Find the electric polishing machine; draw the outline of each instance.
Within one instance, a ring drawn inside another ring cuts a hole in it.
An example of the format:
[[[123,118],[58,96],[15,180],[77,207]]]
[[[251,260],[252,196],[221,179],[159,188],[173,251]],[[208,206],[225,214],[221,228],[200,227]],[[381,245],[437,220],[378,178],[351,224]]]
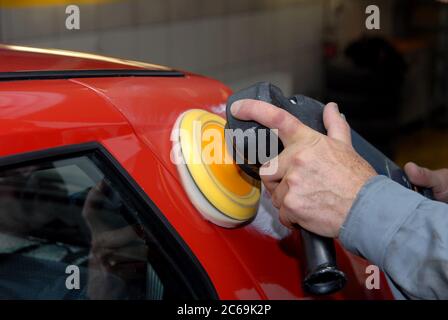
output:
[[[301,95],[285,97],[279,88],[267,82],[261,82],[235,93],[229,97],[226,107],[227,122],[222,117],[201,109],[188,110],[179,116],[174,126],[172,136],[173,143],[179,147],[182,161],[176,161],[178,172],[185,190],[193,204],[204,218],[221,227],[232,228],[249,223],[256,215],[261,194],[261,187],[259,169],[263,163],[257,155],[269,155],[270,159],[278,155],[284,148],[282,143],[275,133],[262,125],[253,121],[239,120],[231,115],[230,108],[233,102],[243,99],[253,99],[267,102],[285,110],[296,117],[304,124],[321,133],[327,134],[323,122],[323,104],[311,98]],[[342,289],[346,283],[346,275],[337,268],[334,240],[320,236],[299,228],[306,267],[302,285],[307,292],[318,295],[329,294]],[[431,189],[420,189],[412,185],[403,170],[360,136],[352,130],[352,143],[354,148],[380,175],[384,175],[406,187],[419,192],[432,199]],[[256,153],[256,160],[249,156],[248,139],[237,139],[233,136],[225,134],[225,129],[254,131],[256,149],[269,148],[272,138],[277,140],[278,150],[262,150]],[[221,154],[224,161],[220,162],[207,161],[203,158],[211,136],[206,133],[210,130],[214,132],[214,138],[226,142],[214,151]],[[258,130],[264,130],[267,135],[258,135]]]

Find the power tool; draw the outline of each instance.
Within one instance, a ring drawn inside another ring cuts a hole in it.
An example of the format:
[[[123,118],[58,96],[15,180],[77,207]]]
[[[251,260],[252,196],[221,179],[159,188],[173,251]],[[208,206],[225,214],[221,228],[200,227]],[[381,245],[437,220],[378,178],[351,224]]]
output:
[[[256,122],[236,119],[230,112],[231,103],[241,99],[253,99],[267,102],[285,110],[295,116],[304,124],[321,133],[327,134],[323,123],[323,103],[303,95],[285,97],[279,88],[267,82],[261,82],[230,95],[226,105],[226,120],[217,115],[201,109],[190,109],[179,116],[172,131],[173,149],[177,149],[179,158],[176,162],[179,175],[189,198],[204,218],[221,227],[234,228],[249,223],[256,215],[261,193],[259,169],[266,159],[259,158],[259,154],[268,155],[271,160],[283,150],[283,144],[273,131]],[[300,228],[302,251],[306,260],[306,270],[302,285],[307,292],[317,295],[331,294],[343,288],[347,280],[345,274],[337,268],[334,240],[320,236]],[[432,190],[418,188],[412,185],[403,170],[353,130],[351,134],[353,147],[380,175],[384,175],[406,187],[419,192],[432,199]],[[250,157],[249,139],[236,139],[232,133],[238,130],[244,133],[252,133],[255,138],[256,158]],[[222,162],[209,161],[204,157],[210,141],[227,141],[215,147],[212,156],[220,155]],[[267,134],[258,136],[259,130],[266,130]],[[278,147],[270,149],[273,140]]]

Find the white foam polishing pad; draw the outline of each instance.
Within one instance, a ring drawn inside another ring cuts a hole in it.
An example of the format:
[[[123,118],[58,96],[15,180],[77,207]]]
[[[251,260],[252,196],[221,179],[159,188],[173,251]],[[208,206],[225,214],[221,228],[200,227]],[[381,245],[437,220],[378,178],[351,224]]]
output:
[[[175,124],[172,132],[173,150],[172,159],[176,164],[183,186],[193,204],[206,219],[220,226],[230,228],[235,227],[252,219],[256,215],[260,197],[260,183],[247,176],[234,162],[225,145],[225,138],[224,134],[225,120],[218,115],[199,109],[191,109],[180,115]]]

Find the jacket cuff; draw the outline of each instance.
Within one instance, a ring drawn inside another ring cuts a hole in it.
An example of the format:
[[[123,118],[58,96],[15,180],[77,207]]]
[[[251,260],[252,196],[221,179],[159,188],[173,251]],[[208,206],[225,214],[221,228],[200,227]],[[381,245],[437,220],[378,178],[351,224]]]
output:
[[[346,249],[358,255],[362,256],[383,269],[384,255],[389,244],[400,227],[413,213],[418,206],[425,198],[416,192],[406,188],[395,182],[385,176],[378,175],[369,179],[359,192],[345,221],[340,230],[339,237],[340,241]]]

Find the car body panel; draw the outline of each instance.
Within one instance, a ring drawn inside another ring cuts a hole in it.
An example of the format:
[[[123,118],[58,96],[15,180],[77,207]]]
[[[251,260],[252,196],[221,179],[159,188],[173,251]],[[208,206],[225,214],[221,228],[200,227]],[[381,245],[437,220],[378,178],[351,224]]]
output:
[[[28,81],[0,82],[0,135],[1,141],[0,154],[5,155],[24,152],[82,142],[88,140],[115,136],[133,132],[127,122],[117,110],[89,89],[67,80],[34,80]]]
[[[261,232],[251,224],[234,229],[225,229],[214,225],[203,219],[191,203],[180,182],[175,165],[170,160],[171,145],[170,134],[175,121],[182,112],[192,108],[205,109],[223,116],[225,103],[231,91],[220,82],[186,72],[185,77],[168,78],[158,77],[128,77],[0,82],[0,152],[2,156],[85,142],[98,141],[111,153],[159,208],[169,222],[188,245],[208,274],[221,299],[312,299],[301,289],[302,263],[299,234],[295,233],[282,240],[278,240]],[[345,290],[324,298],[333,299],[378,299],[393,298],[383,277],[381,290],[368,290],[365,286],[367,261],[347,253],[338,243],[337,247],[339,266],[348,274],[348,283]],[[102,68],[103,61],[99,61],[97,67]],[[21,51],[21,59],[26,59]]]

